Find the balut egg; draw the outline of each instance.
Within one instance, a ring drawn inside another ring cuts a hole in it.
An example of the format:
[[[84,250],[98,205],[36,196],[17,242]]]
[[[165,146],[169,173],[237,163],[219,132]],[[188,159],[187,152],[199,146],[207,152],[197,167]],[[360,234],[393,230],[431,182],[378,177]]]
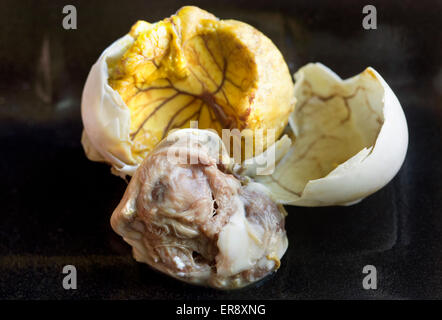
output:
[[[129,33],[108,47],[91,69],[82,95],[83,147],[89,159],[111,163],[114,174],[133,176],[120,203],[111,216],[111,227],[132,246],[135,259],[180,280],[225,289],[242,287],[261,279],[278,268],[288,244],[284,227],[285,213],[283,205],[311,206],[348,205],[356,203],[386,185],[396,174],[404,161],[408,144],[407,123],[399,101],[382,77],[372,67],[345,81],[320,63],[306,65],[296,73],[294,86],[283,56],[270,40],[251,26],[235,20],[220,20],[208,12],[195,7],[183,7],[173,16],[157,23],[137,22]],[[242,164],[232,158],[221,138],[223,129],[239,129],[254,146],[242,155]],[[269,130],[273,130],[276,140],[271,141],[261,134],[269,136]],[[197,120],[199,129],[187,129]]]
[[[302,206],[350,205],[356,203],[386,185],[396,174],[404,161],[408,144],[407,122],[398,99],[383,78],[372,68],[368,68],[362,73],[344,81],[328,68],[319,63],[305,65],[295,75],[295,94],[297,102],[290,119],[292,144],[279,142],[283,151],[277,159],[278,163],[272,174],[260,175],[256,174],[256,165],[249,158],[237,172],[253,177],[258,182],[264,184],[279,203]],[[266,152],[259,157],[267,157]]]
[[[277,269],[288,243],[284,227],[284,210],[281,204],[307,206],[346,205],[355,203],[381,188],[393,178],[404,161],[408,140],[406,120],[397,98],[379,74],[371,68],[352,78],[343,80],[322,64],[309,64],[296,72],[295,95],[298,102],[285,135],[263,152],[239,165],[230,156],[216,131],[189,129],[182,129],[172,132],[150,152],[134,175],[121,202],[112,215],[111,222],[113,229],[132,245],[135,259],[183,281],[226,289],[242,287],[260,279]],[[274,161],[275,166],[261,170],[263,164]]]
[[[272,201],[265,187],[251,181],[239,180],[227,170],[232,164],[220,138],[216,133],[206,130],[181,129],[172,133],[152,150],[139,167],[132,178],[120,203],[112,215],[111,222],[112,228],[132,246],[135,259],[171,276],[187,282],[224,289],[240,288],[258,280],[279,268],[281,259],[287,248],[288,242],[284,226],[285,213],[284,208]]]
[[[175,15],[154,24],[143,21],[137,22],[127,35],[116,41],[105,50],[91,69],[84,88],[82,98],[82,116],[84,127],[82,140],[85,152],[91,160],[109,162],[113,167],[113,172],[122,175],[132,175],[141,162],[172,129],[190,127],[191,121],[197,121],[200,129],[215,129],[220,135],[222,129],[244,129],[252,135],[255,129],[273,130],[278,137],[286,126],[295,103],[292,77],[280,52],[270,39],[248,24],[233,20],[220,20],[211,14],[196,7],[183,7]],[[269,145],[266,140],[257,150],[265,150]],[[252,158],[253,154],[243,154],[243,158]]]

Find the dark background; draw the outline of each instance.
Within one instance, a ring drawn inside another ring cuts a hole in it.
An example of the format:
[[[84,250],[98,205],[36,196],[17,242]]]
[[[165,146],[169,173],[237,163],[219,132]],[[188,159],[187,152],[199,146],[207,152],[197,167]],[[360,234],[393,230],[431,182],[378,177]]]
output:
[[[1,1],[0,19],[0,299],[111,299],[143,298],[162,299],[247,299],[376,298],[389,299],[442,298],[442,150],[442,70],[441,1],[226,1],[215,4],[208,1],[182,2],[166,0],[120,1],[20,1]],[[80,106],[81,91],[89,70],[100,54],[109,44],[127,32],[137,18],[152,22],[171,15],[183,4],[196,4],[220,17],[242,20],[255,26],[271,38],[283,53],[292,72],[308,62],[322,62],[344,78],[360,73],[367,66],[372,66],[384,77],[400,100],[408,120],[410,139],[407,158],[400,172],[390,184],[358,205],[349,207],[309,208],[288,207],[287,230],[290,244],[279,271],[258,284],[236,291],[226,292],[191,286],[169,278],[132,259],[129,247],[110,229],[109,220],[127,185],[123,180],[110,174],[109,166],[86,160],[80,142],[81,129]],[[362,288],[362,269],[367,264],[376,265],[378,272],[378,290],[366,291]],[[362,6],[374,3],[378,14],[378,29],[369,31],[362,29]],[[75,4],[78,14],[78,30],[62,29],[62,7],[67,4]],[[67,291],[62,288],[62,266],[75,264],[78,274],[78,289]]]

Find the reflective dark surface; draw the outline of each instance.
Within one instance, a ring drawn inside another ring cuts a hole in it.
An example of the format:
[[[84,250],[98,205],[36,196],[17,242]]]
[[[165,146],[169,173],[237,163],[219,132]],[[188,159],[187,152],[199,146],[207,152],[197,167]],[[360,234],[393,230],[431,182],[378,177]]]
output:
[[[288,207],[287,229],[290,245],[278,272],[260,283],[238,291],[225,292],[191,286],[169,278],[132,259],[129,248],[110,228],[109,220],[127,185],[123,180],[110,174],[108,166],[86,160],[80,142],[81,129],[80,106],[81,91],[89,70],[104,48],[127,31],[137,19],[155,21],[170,15],[187,2],[142,0],[138,1],[72,1],[78,11],[78,30],[62,29],[62,3],[55,1],[3,1],[0,18],[0,298],[13,299],[121,299],[138,298],[171,299],[220,298],[224,299],[397,298],[442,298],[442,68],[441,1],[395,1],[371,2],[378,10],[378,30],[366,31],[361,26],[363,1],[229,1],[216,5],[206,1],[192,2],[220,17],[242,20],[255,26],[271,38],[283,53],[292,71],[309,62],[320,61],[345,78],[359,73],[367,66],[372,66],[384,77],[400,100],[408,120],[410,139],[407,158],[400,172],[388,186],[357,205],[349,207],[309,208]],[[362,269],[367,264],[376,265],[378,272],[378,290],[367,291],[362,288]],[[78,290],[65,291],[62,286],[62,267],[69,264],[75,265],[78,272]]]

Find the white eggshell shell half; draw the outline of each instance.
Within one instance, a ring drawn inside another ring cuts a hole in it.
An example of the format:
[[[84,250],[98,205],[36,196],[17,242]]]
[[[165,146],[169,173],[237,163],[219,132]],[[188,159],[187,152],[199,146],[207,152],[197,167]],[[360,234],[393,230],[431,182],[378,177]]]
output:
[[[132,142],[129,137],[130,119],[130,114],[129,110],[119,94],[110,87],[108,83],[108,62],[119,59],[133,42],[133,38],[128,34],[113,43],[103,52],[96,63],[92,66],[83,90],[81,111],[84,128],[82,140],[83,145],[88,158],[95,161],[100,160],[109,162],[118,173],[122,175],[132,175],[138,166],[132,158],[130,147]]]
[[[360,74],[344,81],[322,64],[316,63],[306,65],[295,74],[295,89],[298,101],[289,123],[296,137],[291,149],[278,164],[273,174],[269,176],[256,176],[255,179],[269,188],[277,201],[284,204],[302,206],[315,206],[348,205],[356,203],[385,186],[396,174],[404,161],[408,144],[408,132],[406,119],[398,99],[383,78],[372,68],[368,68]],[[332,128],[330,123],[342,123],[346,120],[333,119],[333,117],[343,117],[337,112],[324,113],[331,103],[347,107],[353,131],[336,130],[337,137],[327,137],[328,131],[315,133],[314,128],[323,128],[312,122],[308,122],[318,110],[323,113],[321,121],[324,128]],[[339,151],[354,152],[344,161],[324,175],[310,180],[305,176],[313,166],[328,165],[322,158],[339,159]],[[314,100],[301,97],[309,89],[317,91],[316,105],[308,118],[303,119],[296,113],[297,109]],[[374,119],[369,119],[367,111],[358,111],[358,108],[378,108],[378,130]],[[348,95],[345,100],[337,101],[337,92]],[[315,135],[321,143],[312,142],[308,145],[308,139]],[[303,131],[310,132],[310,137],[302,138]],[[352,146],[353,135],[358,142]],[[365,145],[357,151],[358,144]],[[337,139],[343,141],[339,146]],[[307,181],[300,183],[301,178]],[[303,147],[306,151],[300,151]],[[302,164],[302,168],[296,167]]]

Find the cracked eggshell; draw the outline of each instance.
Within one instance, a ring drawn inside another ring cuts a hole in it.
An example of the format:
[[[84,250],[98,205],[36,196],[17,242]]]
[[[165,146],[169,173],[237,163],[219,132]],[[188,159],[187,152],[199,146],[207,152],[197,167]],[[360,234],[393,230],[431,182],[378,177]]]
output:
[[[117,61],[124,53],[134,40],[130,35],[126,35],[116,41],[107,48],[101,55],[98,60],[92,67],[83,90],[82,99],[82,107],[81,111],[84,128],[82,139],[82,143],[87,156],[90,160],[97,161],[103,161],[111,163],[116,170],[121,175],[132,175],[138,166],[132,156],[130,148],[132,143],[129,136],[130,122],[130,112],[118,93],[111,88],[108,83],[108,62]]]
[[[285,128],[294,105],[293,81],[283,57],[272,41],[251,26],[235,20],[220,20],[211,14],[196,7],[183,7],[175,15],[153,24],[142,21],[137,22],[128,34],[115,42],[105,50],[91,69],[83,91],[82,104],[82,118],[85,127],[82,142],[87,156],[90,160],[109,162],[113,167],[113,173],[123,176],[132,175],[143,159],[171,128],[185,128],[191,120],[198,120],[200,128],[215,128],[220,135],[223,128],[258,129],[274,128],[278,136]],[[150,102],[158,103],[155,108],[147,107]]]
[[[344,81],[332,71],[320,63],[306,65],[295,74],[295,93],[297,104],[289,122],[295,136],[293,145],[278,164],[272,175],[254,177],[256,181],[268,187],[277,201],[284,204],[303,206],[349,205],[356,203],[385,186],[396,174],[404,161],[408,144],[407,122],[398,99],[385,81],[374,69],[369,67],[362,73]]]

